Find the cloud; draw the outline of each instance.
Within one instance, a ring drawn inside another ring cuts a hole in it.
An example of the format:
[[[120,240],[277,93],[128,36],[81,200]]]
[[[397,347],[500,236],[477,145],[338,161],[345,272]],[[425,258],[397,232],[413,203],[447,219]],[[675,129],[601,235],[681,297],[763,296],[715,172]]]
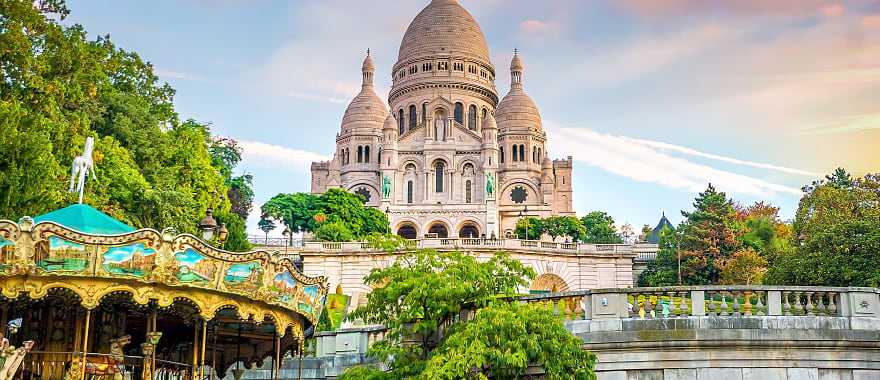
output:
[[[880,114],[861,115],[849,116],[840,118],[805,128],[801,133],[803,135],[816,135],[851,132],[870,130],[880,130]]]
[[[555,154],[572,155],[574,159],[608,172],[640,182],[654,183],[666,187],[693,192],[702,191],[709,182],[730,193],[766,197],[778,194],[793,195],[801,195],[800,189],[773,183],[757,178],[711,167],[667,154],[664,150],[674,149],[680,151],[688,149],[672,145],[600,133],[588,129],[578,128],[548,127]],[[585,152],[584,147],[590,147]]]
[[[820,13],[827,17],[837,17],[843,15],[845,11],[845,6],[841,4],[829,4],[823,6],[819,8]]]
[[[293,91],[291,91],[286,94],[287,96],[299,99],[312,101],[332,103],[341,104],[348,104],[352,99],[345,97],[338,97],[304,93]]]
[[[744,160],[700,151],[686,147],[657,141],[647,140],[625,137],[620,138],[642,146],[653,148],[663,151],[671,151],[693,156],[744,166],[775,171],[790,174],[794,174],[808,176],[812,177],[821,176],[821,174],[799,169],[786,167],[770,164]]]
[[[279,145],[275,145],[261,142],[242,140],[238,142],[243,151],[243,166],[254,166],[300,171],[308,170],[312,162],[329,160],[330,157],[316,153],[303,150],[287,148]]]
[[[716,11],[724,13],[747,14],[770,14],[793,15],[807,14],[827,5],[827,0],[739,0],[717,1],[695,0],[621,0],[617,3],[625,9],[641,16],[666,16],[674,14],[681,14],[699,12]]]
[[[531,19],[520,22],[519,27],[519,31],[522,37],[533,39],[541,39],[558,37],[561,28],[560,23],[553,21],[546,21]]]
[[[862,26],[866,29],[880,29],[880,14],[875,14],[877,15],[873,15],[865,16],[862,20]]]
[[[189,73],[164,69],[156,67],[154,70],[154,74],[161,78],[167,78],[184,80],[201,81],[206,81],[206,79],[200,76]]]

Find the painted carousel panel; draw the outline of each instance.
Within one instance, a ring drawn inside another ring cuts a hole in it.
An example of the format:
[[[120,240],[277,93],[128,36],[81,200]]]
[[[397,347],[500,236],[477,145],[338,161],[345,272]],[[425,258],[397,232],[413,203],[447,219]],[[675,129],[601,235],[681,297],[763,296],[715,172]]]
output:
[[[215,262],[191,247],[187,247],[185,250],[176,252],[174,256],[176,263],[175,274],[181,283],[197,284],[210,285],[215,277],[216,267]]]
[[[224,283],[228,289],[249,293],[257,292],[263,281],[264,271],[259,261],[252,261],[240,263],[228,263],[223,279]]]
[[[15,243],[0,236],[0,275],[9,269],[10,264],[14,258]]]
[[[66,272],[81,273],[86,272],[91,254],[91,252],[95,250],[95,246],[90,246],[66,240],[56,236],[50,236],[48,239],[48,250],[38,249],[38,257],[36,257],[36,263],[38,267],[47,272]]]
[[[102,266],[104,270],[113,275],[118,275],[139,277],[143,277],[150,274],[155,263],[156,253],[155,249],[151,248],[147,248],[143,242],[121,246],[109,247],[102,255]]]

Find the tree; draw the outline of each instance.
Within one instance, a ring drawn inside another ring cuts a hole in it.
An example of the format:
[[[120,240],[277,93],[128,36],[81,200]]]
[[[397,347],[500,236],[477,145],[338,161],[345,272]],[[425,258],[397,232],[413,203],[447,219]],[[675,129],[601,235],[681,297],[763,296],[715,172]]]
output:
[[[721,276],[721,264],[740,248],[736,237],[742,231],[737,219],[737,213],[732,201],[723,192],[719,192],[710,184],[705,191],[699,194],[694,203],[694,211],[688,212],[682,211],[685,220],[679,228],[681,235],[680,247],[682,259],[682,273],[683,283],[688,285],[709,284],[718,284]]]
[[[151,65],[136,54],[116,47],[107,35],[89,41],[87,31],[80,25],[65,26],[58,22],[70,13],[62,0],[24,1],[0,0],[0,74],[0,126],[3,136],[0,140],[0,217],[14,219],[24,215],[36,215],[61,207],[76,198],[66,192],[70,163],[81,151],[86,137],[94,137],[97,179],[89,182],[84,195],[86,202],[135,227],[174,228],[181,232],[196,232],[196,226],[207,207],[226,212],[230,205],[221,198],[227,189],[223,174],[213,167],[208,147],[211,136],[207,126],[192,120],[180,122],[173,106],[174,89],[157,78]]]
[[[585,229],[585,234],[582,242],[594,244],[619,244],[625,241],[617,231],[614,224],[614,219],[606,213],[601,211],[593,211],[582,217],[580,220]]]
[[[738,284],[747,285],[760,284],[765,272],[766,274],[768,261],[763,257],[753,248],[748,247],[734,253],[729,259],[725,260],[722,266],[721,282],[725,284]]]
[[[527,368],[532,364],[544,369],[546,379],[573,379],[596,380],[595,371],[596,355],[582,349],[580,339],[568,332],[555,316],[545,308],[515,303],[492,304],[477,311],[473,320],[455,327],[431,357],[424,371],[426,379],[460,379],[469,378],[486,379],[490,377],[498,379],[513,379],[525,377]]]
[[[333,225],[324,229],[318,238],[335,239],[362,239],[372,233],[385,233],[389,231],[389,223],[386,215],[380,210],[365,206],[362,196],[339,189],[330,189],[320,195],[305,193],[279,194],[267,201],[261,208],[263,219],[272,219],[279,220],[292,232],[313,232],[317,234],[318,229],[327,224],[334,223]]]
[[[213,215],[218,225],[225,225],[228,232],[226,240],[222,245],[225,250],[236,252],[243,252],[251,250],[253,246],[247,239],[245,221],[237,214],[230,211],[218,211]]]
[[[268,233],[275,229],[276,227],[275,223],[271,219],[261,218],[261,219],[258,223],[258,227],[264,232],[267,239],[268,239]]]
[[[539,240],[544,232],[544,227],[543,220],[535,217],[525,217],[518,220],[517,221],[514,232],[516,237],[528,240]]]
[[[579,240],[585,235],[585,229],[580,220],[572,216],[551,216],[543,220],[543,232],[549,234],[554,241],[557,237],[564,236],[575,242]]]
[[[403,254],[389,267],[372,270],[364,280],[367,285],[374,286],[374,290],[367,296],[367,302],[350,313],[349,319],[361,319],[366,322],[382,324],[388,329],[384,340],[375,344],[370,349],[371,356],[383,360],[393,355],[393,359],[388,363],[392,378],[404,378],[416,376],[421,373],[432,352],[438,345],[437,336],[443,323],[452,322],[463,309],[484,307],[500,295],[513,295],[519,287],[525,287],[534,275],[533,271],[506,255],[498,254],[486,262],[478,262],[475,257],[458,252],[442,253],[429,250],[422,250]],[[402,344],[413,336],[420,337],[412,344]]]
[[[501,301],[502,297],[513,295],[518,288],[526,286],[534,276],[533,271],[501,252],[486,262],[477,261],[474,257],[458,252],[443,253],[427,250],[404,253],[395,263],[386,268],[374,269],[364,280],[375,288],[367,297],[367,303],[357,308],[349,317],[371,323],[381,323],[388,328],[385,339],[370,346],[369,355],[388,365],[389,371],[384,373],[372,367],[356,367],[345,372],[340,379],[391,379],[414,378],[436,379],[485,378],[490,374],[497,378],[520,378],[529,364],[543,367],[549,379],[573,378],[594,379],[595,356],[580,349],[581,342],[565,330],[560,320],[548,310]],[[474,319],[459,318],[465,310],[475,310]]]
[[[839,169],[824,181],[818,181],[806,187],[792,226],[791,247],[772,256],[765,282],[775,284],[796,285],[855,286],[880,287],[880,271],[876,265],[880,256],[880,181],[880,175],[872,174],[853,180],[848,173]]]
[[[678,241],[680,238],[677,231],[668,227],[661,229],[658,245],[659,250],[655,260],[648,262],[646,270],[639,275],[638,282],[638,286],[649,287],[659,287],[679,285],[678,280]]]
[[[314,232],[315,238],[322,241],[328,241],[337,242],[350,241],[354,240],[355,236],[352,232],[346,225],[339,221],[322,223]]]

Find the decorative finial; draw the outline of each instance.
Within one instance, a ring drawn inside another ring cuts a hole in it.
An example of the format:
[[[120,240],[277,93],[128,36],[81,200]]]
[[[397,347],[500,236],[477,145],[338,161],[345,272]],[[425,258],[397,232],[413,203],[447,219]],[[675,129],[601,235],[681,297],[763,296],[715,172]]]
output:
[[[370,54],[370,48],[368,48],[367,51],[367,55],[369,58]]]
[[[514,54],[515,56],[518,55],[518,50],[516,47],[514,50]]]

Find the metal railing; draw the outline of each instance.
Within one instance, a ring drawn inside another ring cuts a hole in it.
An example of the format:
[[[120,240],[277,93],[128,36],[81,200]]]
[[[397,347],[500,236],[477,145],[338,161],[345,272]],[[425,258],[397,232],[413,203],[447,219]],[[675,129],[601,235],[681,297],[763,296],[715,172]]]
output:
[[[248,235],[247,240],[252,244],[260,246],[273,247],[284,247],[286,246],[294,248],[298,248],[303,246],[304,239],[300,238],[296,238],[292,239],[285,238],[269,237],[257,235]]]
[[[536,251],[559,254],[576,255],[584,254],[599,255],[636,255],[631,246],[624,244],[591,244],[568,242],[552,242],[536,240],[503,239],[467,238],[426,238],[422,239],[407,240],[405,244],[406,249],[461,249],[520,250]],[[377,251],[368,242],[333,242],[305,241],[301,248],[296,249],[295,253],[321,253],[344,252]]]
[[[25,357],[17,378],[28,379],[62,379],[69,370],[72,360],[81,360],[82,352],[42,351],[31,351]],[[190,370],[191,366],[187,364],[157,359],[155,364],[154,375],[154,380],[180,380],[189,379]],[[137,380],[142,380],[143,357],[126,355],[122,363],[118,364],[119,372],[124,379]],[[97,353],[86,353],[87,360],[108,357],[112,355]]]

